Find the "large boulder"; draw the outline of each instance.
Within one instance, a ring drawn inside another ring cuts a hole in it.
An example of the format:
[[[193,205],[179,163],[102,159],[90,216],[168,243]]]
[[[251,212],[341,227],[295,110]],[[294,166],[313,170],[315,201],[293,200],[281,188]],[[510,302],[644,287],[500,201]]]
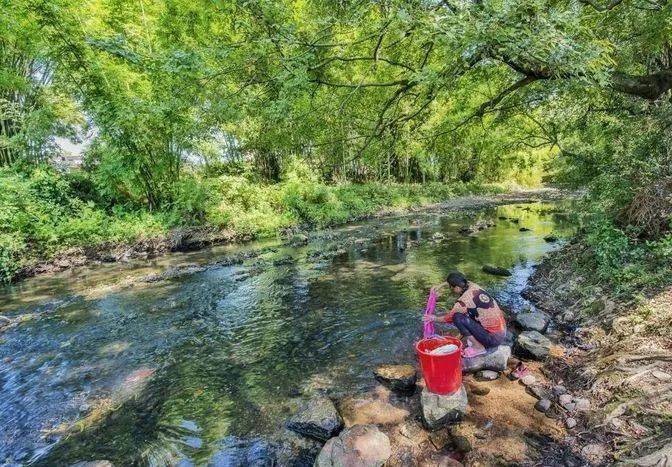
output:
[[[522,329],[528,331],[533,331],[544,332],[549,324],[549,320],[548,316],[543,313],[535,311],[530,312],[526,312],[517,314],[515,318],[515,323]]]
[[[415,368],[410,365],[384,365],[379,367],[374,370],[375,379],[396,392],[403,394],[411,394],[415,391],[417,378],[417,373]]]
[[[357,425],[343,431],[339,436],[331,439],[324,445],[315,462],[315,467],[381,467],[391,455],[391,447],[389,438],[374,425]]]
[[[474,373],[482,370],[503,371],[507,369],[507,362],[511,355],[511,348],[506,345],[501,345],[496,348],[491,350],[486,354],[475,357],[462,359],[462,363],[463,373]]]
[[[454,394],[443,395],[435,394],[424,388],[421,394],[421,401],[423,420],[426,427],[430,430],[436,430],[444,426],[461,421],[465,416],[468,404],[467,393],[463,385]]]
[[[530,358],[539,360],[543,360],[547,358],[550,352],[551,345],[551,341],[543,335],[537,331],[525,331],[518,336],[514,350],[515,350],[516,354],[524,358]]]
[[[343,421],[334,404],[331,400],[323,396],[319,396],[312,399],[303,405],[300,409],[287,423],[287,428],[299,434],[323,441],[327,440],[333,436],[337,435],[343,426]]]

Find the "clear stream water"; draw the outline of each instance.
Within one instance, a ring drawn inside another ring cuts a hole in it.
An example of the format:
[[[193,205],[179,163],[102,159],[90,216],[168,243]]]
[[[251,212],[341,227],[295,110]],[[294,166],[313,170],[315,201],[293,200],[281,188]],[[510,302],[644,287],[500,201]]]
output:
[[[237,464],[226,457],[226,447],[245,439],[274,440],[301,398],[321,388],[336,396],[372,386],[371,370],[380,363],[411,362],[415,358],[412,345],[421,333],[420,317],[429,287],[457,268],[490,290],[513,313],[529,305],[519,296],[536,261],[554,245],[542,240],[547,235],[568,236],[573,228],[558,203],[528,203],[454,212],[437,210],[364,222],[312,233],[308,245],[292,248],[278,241],[214,248],[135,263],[107,265],[28,280],[0,292],[0,314],[11,317],[23,316],[25,321],[0,333],[0,465],[67,465],[82,460],[107,459],[119,465],[162,465]],[[142,280],[150,274],[179,270],[186,264],[202,265],[193,271],[153,282]],[[479,271],[485,263],[512,268],[511,278],[492,277]],[[459,229],[482,219],[496,221],[495,226],[466,237]],[[222,259],[252,252],[248,259],[232,265]],[[432,238],[437,231],[446,236],[441,242]],[[498,217],[519,218],[519,224]]]

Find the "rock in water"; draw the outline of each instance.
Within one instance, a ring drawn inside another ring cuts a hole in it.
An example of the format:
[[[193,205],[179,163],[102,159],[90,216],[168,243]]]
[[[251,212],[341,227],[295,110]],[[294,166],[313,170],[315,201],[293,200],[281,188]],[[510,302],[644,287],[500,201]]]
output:
[[[522,227],[518,230],[521,232],[526,232],[531,231],[531,229],[524,227]]]
[[[462,358],[463,373],[472,373],[482,370],[503,371],[507,369],[507,364],[508,360],[511,355],[511,348],[506,345],[500,345],[495,349],[483,355],[471,358]]]
[[[377,368],[374,372],[375,378],[384,385],[397,392],[404,394],[411,394],[415,391],[417,378],[417,373],[415,368],[410,365],[384,365]]]
[[[421,395],[421,404],[424,424],[430,430],[435,430],[449,424],[456,423],[462,420],[466,412],[468,403],[467,394],[463,384],[458,391],[452,394],[442,395],[432,393],[427,388],[423,388]]]
[[[518,326],[524,330],[529,330],[541,332],[544,332],[549,322],[549,318],[544,314],[540,312],[528,312],[524,313],[516,314],[515,321]]]
[[[318,440],[325,441],[334,436],[342,429],[343,421],[334,404],[331,400],[325,397],[316,397],[307,402],[287,423],[287,428],[302,435],[311,437]]]
[[[537,331],[525,331],[520,334],[516,342],[515,350],[517,354],[524,358],[531,358],[539,360],[543,360],[549,356],[551,345],[551,341]]]
[[[558,241],[558,239],[556,236],[550,235],[544,237],[544,240],[549,243],[553,243]]]
[[[496,266],[490,265],[485,265],[482,267],[482,271],[489,274],[493,275],[504,276],[509,276],[512,274],[511,273],[508,269]]]
[[[344,421],[345,426],[349,427],[360,424],[366,424],[385,425],[402,423],[410,414],[407,409],[395,406],[390,401],[391,391],[383,386],[378,386],[374,391],[346,397],[339,402],[338,407],[339,412]]]
[[[381,467],[391,455],[391,447],[389,438],[374,425],[356,425],[345,430],[337,437],[330,439],[321,450],[315,462],[315,467],[339,467],[343,466],[354,467]]]

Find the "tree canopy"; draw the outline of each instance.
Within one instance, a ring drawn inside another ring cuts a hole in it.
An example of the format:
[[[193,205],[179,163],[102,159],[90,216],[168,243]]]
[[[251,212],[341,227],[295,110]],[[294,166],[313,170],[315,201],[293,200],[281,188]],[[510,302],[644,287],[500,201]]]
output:
[[[75,136],[87,127],[96,134],[85,155],[86,166],[101,189],[114,199],[140,202],[154,209],[174,197],[174,186],[197,159],[213,172],[234,170],[243,162],[251,164],[256,178],[277,181],[286,165],[299,158],[327,181],[401,181],[500,180],[510,173],[544,165],[557,181],[615,184],[623,190],[617,197],[631,198],[638,189],[669,177],[668,134],[672,72],[670,48],[671,6],[664,0],[443,0],[386,1],[276,0],[268,1],[172,0],[3,0],[0,24],[3,30],[0,54],[0,164],[41,161],[56,153],[54,136]]]

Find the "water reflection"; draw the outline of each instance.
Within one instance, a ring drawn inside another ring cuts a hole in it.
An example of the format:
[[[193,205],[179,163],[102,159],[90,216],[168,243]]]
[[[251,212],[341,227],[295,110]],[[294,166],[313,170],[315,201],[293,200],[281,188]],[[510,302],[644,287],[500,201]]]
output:
[[[429,286],[441,280],[449,270],[460,269],[477,282],[492,289],[499,300],[514,311],[528,305],[519,295],[535,260],[552,247],[542,237],[567,234],[571,227],[552,204],[531,204],[460,213],[418,214],[322,232],[307,247],[291,248],[274,243],[215,249],[161,259],[148,266],[109,266],[88,272],[88,279],[77,285],[69,275],[26,282],[0,299],[8,313],[37,316],[4,333],[1,337],[0,461],[49,465],[104,458],[123,465],[134,463],[157,465],[203,463],[215,456],[245,456],[270,444],[297,403],[297,396],[322,388],[337,395],[374,384],[369,374],[374,364],[413,360],[412,343],[420,333],[419,315]],[[182,263],[208,264],[244,248],[264,251],[237,266],[212,265],[198,272],[151,283],[128,280]],[[513,275],[506,279],[485,275],[480,268],[486,263],[512,268]],[[480,220],[496,220],[498,225],[467,236],[459,230]],[[30,298],[32,286],[40,299]],[[252,441],[251,450],[240,450]]]

